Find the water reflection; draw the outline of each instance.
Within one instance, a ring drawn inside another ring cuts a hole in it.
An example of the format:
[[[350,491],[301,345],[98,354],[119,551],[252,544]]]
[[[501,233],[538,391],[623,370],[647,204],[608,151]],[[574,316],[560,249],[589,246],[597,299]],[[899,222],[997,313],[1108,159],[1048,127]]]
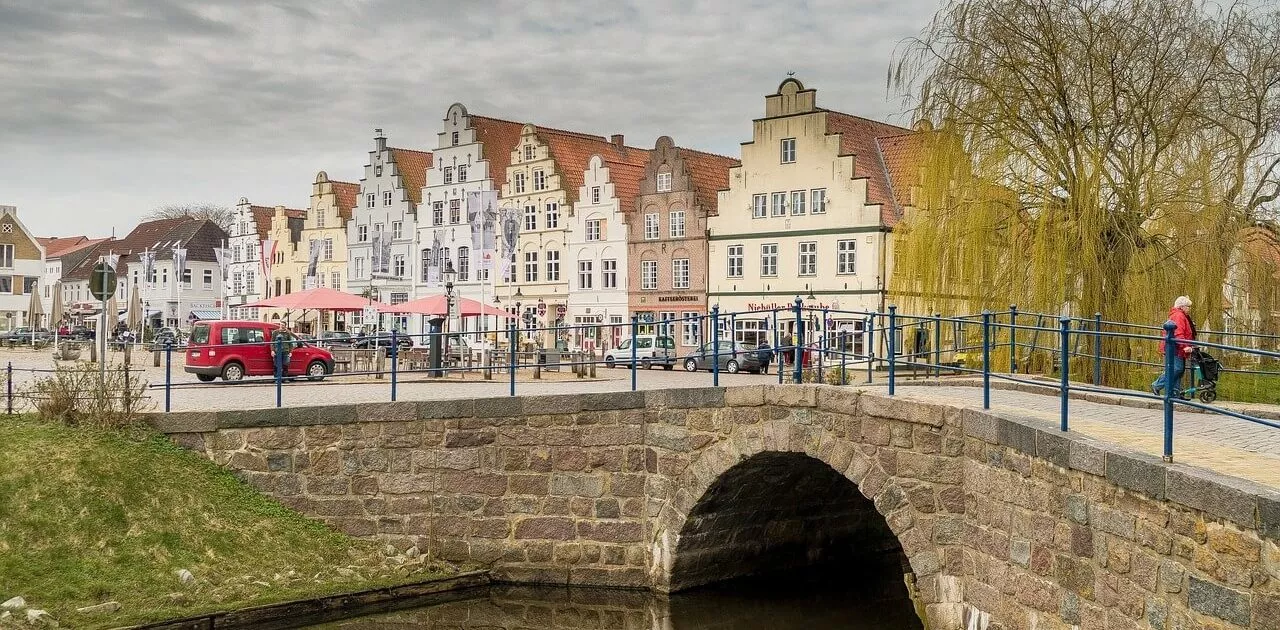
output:
[[[338,629],[406,630],[410,628],[509,630],[730,630],[918,630],[921,626],[900,582],[885,581],[877,587],[834,580],[828,575],[802,579],[740,580],[667,596],[640,591],[556,587],[498,586],[474,591],[475,598],[328,623],[313,628]]]

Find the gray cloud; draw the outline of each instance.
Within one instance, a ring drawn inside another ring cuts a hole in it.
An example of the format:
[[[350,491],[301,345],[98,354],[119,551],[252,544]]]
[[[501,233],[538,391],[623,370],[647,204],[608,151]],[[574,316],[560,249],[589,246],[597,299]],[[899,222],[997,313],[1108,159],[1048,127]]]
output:
[[[822,106],[902,122],[897,98],[887,98],[883,79],[895,43],[924,27],[938,0],[816,0],[773,2],[593,0],[581,2],[496,0],[474,3],[398,0],[0,0],[0,99],[0,203],[16,202],[30,227],[46,233],[126,229],[151,206],[186,200],[231,203],[242,195],[259,202],[305,205],[314,171],[355,179],[368,151],[372,127],[384,127],[395,145],[429,149],[447,105],[459,100],[478,113],[604,134],[625,133],[630,144],[650,146],[657,135],[671,135],[680,143],[732,155],[750,135],[750,120],[762,114],[764,97],[791,71],[818,92]]]

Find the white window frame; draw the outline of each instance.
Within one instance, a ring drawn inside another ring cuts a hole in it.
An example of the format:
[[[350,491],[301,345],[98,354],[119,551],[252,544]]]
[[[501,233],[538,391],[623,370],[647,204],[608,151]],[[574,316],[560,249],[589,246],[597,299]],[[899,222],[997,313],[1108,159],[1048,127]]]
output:
[[[744,245],[729,245],[726,249],[726,276],[730,278],[742,278],[744,265]]]
[[[376,193],[366,193],[366,208],[374,208],[376,205]]]
[[[447,167],[442,168],[443,176],[443,184],[453,184],[453,167]]]
[[[827,206],[826,188],[810,189],[810,214],[826,214]]]
[[[368,225],[357,225],[357,242],[368,242]],[[239,251],[238,247],[236,251],[237,255],[237,262],[239,262]]]
[[[654,260],[641,261],[641,290],[657,290],[658,286],[658,261]]]
[[[453,199],[449,201],[449,223],[453,225],[461,224],[462,219],[462,212],[461,199]]]
[[[688,289],[690,286],[690,261],[688,258],[672,259],[672,289]]]
[[[837,275],[851,275],[856,274],[856,239],[837,240]]]
[[[539,272],[538,265],[538,252],[533,251],[531,252],[525,252],[524,259],[524,263],[525,267],[524,272],[524,281],[529,283],[538,282],[538,276]]]
[[[685,347],[693,347],[699,345],[700,335],[700,320],[701,314],[696,312],[681,312],[682,327],[681,344]]]
[[[607,259],[602,261],[602,289],[614,289],[618,288],[617,259]]]
[[[780,141],[780,163],[785,164],[796,163],[796,138],[785,138]]]
[[[434,201],[432,204],[432,221],[434,226],[440,226],[444,224],[445,212],[444,201]]]
[[[546,216],[545,220],[546,224],[546,229],[558,229],[559,221],[559,205],[557,201],[546,202],[545,210]]]
[[[392,274],[398,278],[402,278],[405,276],[406,266],[405,256],[402,254],[395,254],[392,258]]]
[[[683,238],[685,235],[685,213],[682,209],[678,211],[671,211],[669,214],[669,229],[671,238]]]
[[[774,192],[770,194],[770,217],[782,217],[787,215],[787,192]]]
[[[593,261],[589,260],[578,260],[578,288],[581,290],[593,290]]]
[[[753,194],[752,213],[752,219],[765,218],[768,216],[769,205],[769,199],[767,194]]]
[[[325,238],[323,241],[323,260],[328,261],[332,261],[334,256],[334,238]]]
[[[466,246],[458,247],[457,254],[457,267],[456,265],[457,279],[460,281],[469,281],[471,264],[470,248]]]
[[[585,240],[588,242],[593,242],[602,240],[603,230],[603,219],[588,219],[585,223]]]
[[[551,282],[559,282],[560,278],[560,250],[548,250],[546,253],[546,281]]]
[[[797,275],[802,276],[815,276],[817,268],[817,241],[805,241],[798,244],[798,260]]]
[[[778,272],[778,243],[766,243],[761,245],[761,277],[776,277]]]
[[[537,206],[533,204],[527,204],[524,208],[524,231],[536,231],[538,214]]]
[[[533,191],[537,191],[546,190],[546,175],[544,169],[538,168],[532,170]]]
[[[463,183],[467,182],[468,171],[468,167],[465,163],[457,166],[457,179],[458,183]]]
[[[392,221],[392,239],[403,239],[403,221]]]
[[[597,186],[593,186],[590,190],[592,204],[599,204],[601,199],[601,187]]]
[[[668,172],[663,173],[658,173],[656,181],[656,192],[670,192],[672,188],[672,173]]]
[[[383,198],[384,206],[392,206],[393,196],[392,191],[383,191]]]
[[[522,172],[515,172],[513,179],[513,189],[515,194],[520,194],[525,193],[526,182],[525,181],[525,174]]]
[[[659,223],[659,215],[656,213],[646,213],[644,216],[644,240],[657,240],[660,238]]]
[[[799,190],[797,191],[792,191],[790,199],[790,211],[793,216],[797,216],[806,214],[806,205],[807,190]]]

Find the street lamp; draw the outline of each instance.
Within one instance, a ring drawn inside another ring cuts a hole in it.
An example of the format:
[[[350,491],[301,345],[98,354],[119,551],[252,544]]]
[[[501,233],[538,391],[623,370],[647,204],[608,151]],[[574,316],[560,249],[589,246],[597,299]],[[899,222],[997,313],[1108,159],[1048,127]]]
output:
[[[445,282],[446,312],[446,323],[445,321],[446,333],[449,329],[449,321],[452,319],[454,310],[455,290],[454,282],[458,276],[451,260],[446,260],[442,275]]]

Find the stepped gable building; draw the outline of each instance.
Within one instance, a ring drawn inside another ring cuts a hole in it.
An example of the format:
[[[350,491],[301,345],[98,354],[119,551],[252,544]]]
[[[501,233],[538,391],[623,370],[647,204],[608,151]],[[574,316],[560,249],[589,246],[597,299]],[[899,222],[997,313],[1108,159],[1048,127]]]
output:
[[[498,304],[509,295],[512,287],[508,277],[502,277],[502,263],[494,258],[490,269],[486,270],[474,245],[472,230],[467,213],[468,195],[479,193],[491,199],[496,198],[505,182],[510,154],[520,136],[521,123],[471,114],[462,103],[453,103],[446,112],[434,151],[433,166],[427,170],[418,225],[418,252],[414,282],[418,297],[444,294],[443,279],[430,280],[427,269],[435,247],[439,247],[441,269],[450,264],[455,271],[455,295],[491,304]],[[503,325],[493,319],[465,318],[449,323],[450,330],[493,330]],[[426,323],[421,323],[415,329],[426,333]]]
[[[629,286],[629,311],[637,316],[642,333],[652,333],[660,329],[673,337],[678,347],[688,349],[698,345],[705,336],[696,317],[708,313],[707,227],[709,218],[717,214],[717,192],[728,187],[729,171],[741,164],[736,159],[676,146],[669,136],[658,138],[639,185],[637,203],[624,214],[627,225],[627,273]]]
[[[272,223],[278,209],[291,219],[301,220],[307,214],[302,210],[285,208],[281,206],[262,206],[252,204],[247,198],[241,197],[237,204],[227,245],[230,250],[230,261],[228,265],[229,285],[227,299],[231,317],[257,320],[261,315],[260,309],[242,307],[279,294],[272,291],[271,280],[277,277],[274,272],[276,261],[281,260],[281,252],[287,252],[291,257],[293,244],[288,241],[281,242],[273,237]],[[276,240],[274,257],[270,264],[263,264],[263,240]],[[290,293],[294,288],[291,281],[288,286]],[[274,278],[266,278],[269,269]]]
[[[789,77],[765,101],[765,116],[753,122],[753,139],[742,144],[742,164],[731,169],[727,188],[718,194],[718,213],[708,219],[708,299],[724,312],[760,312],[760,317],[736,317],[733,322],[735,339],[751,344],[768,337],[773,327],[771,308],[789,308],[799,295],[809,307],[860,311],[884,310],[886,287],[892,267],[892,229],[903,216],[919,172],[912,160],[918,159],[919,138],[912,130],[818,107],[815,90],[805,88],[799,80]],[[811,317],[805,327],[834,337],[837,331],[861,331],[861,317],[836,315],[822,323]],[[778,316],[782,334],[794,332],[794,317]]]
[[[44,322],[27,322],[27,313],[31,300],[31,293],[40,291],[39,283],[45,272],[46,249],[18,218],[16,206],[2,205],[0,209],[0,318],[6,329],[27,325],[38,325]]]
[[[346,291],[347,264],[347,227],[360,194],[360,184],[330,179],[325,171],[319,171],[313,182],[309,205],[302,223],[290,267],[290,276],[298,286],[321,286]],[[342,313],[314,313],[308,312],[293,321],[300,331],[311,334],[326,330],[345,330],[347,316]],[[314,279],[308,279],[306,275],[309,270],[312,241],[318,243],[318,255]]]
[[[347,224],[347,245],[348,267],[346,285],[348,292],[367,295],[377,301],[393,304],[403,303],[414,297],[417,246],[416,235],[419,207],[428,169],[433,166],[433,156],[430,152],[390,147],[381,129],[377,130],[361,182],[356,205]],[[352,315],[352,326],[378,327],[382,322],[363,322],[361,313]],[[392,320],[392,324],[404,327],[409,322]]]
[[[595,153],[590,157],[569,218],[567,240],[570,259],[568,309],[565,323],[577,326],[593,324],[614,324],[606,329],[576,328],[571,331],[569,345],[572,349],[602,350],[617,346],[625,332],[628,312],[628,239],[627,213],[634,208],[646,168],[635,160],[620,161]]]
[[[519,141],[511,152],[506,181],[502,189],[502,204],[519,209],[521,222],[515,262],[515,285],[521,294],[520,309],[529,314],[537,326],[546,327],[563,324],[568,313],[569,275],[574,272],[567,254],[568,213],[578,199],[590,158],[598,154],[605,161],[642,168],[647,159],[648,150],[626,146],[621,135],[614,135],[608,140],[601,136],[524,124],[521,130]],[[552,335],[544,333],[540,342],[548,346],[558,342],[567,345],[568,339],[554,340]]]

